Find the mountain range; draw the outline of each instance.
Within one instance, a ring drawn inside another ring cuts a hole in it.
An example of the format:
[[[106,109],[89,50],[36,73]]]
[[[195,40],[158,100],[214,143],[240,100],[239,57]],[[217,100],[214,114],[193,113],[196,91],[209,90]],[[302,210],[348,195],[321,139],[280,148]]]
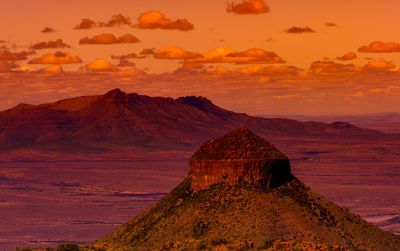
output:
[[[318,122],[301,122],[294,120],[282,118],[271,118],[254,117],[243,113],[237,113],[220,108],[204,97],[187,96],[174,99],[167,97],[151,97],[134,93],[128,94],[118,89],[114,89],[103,95],[85,96],[62,100],[52,103],[36,105],[20,104],[8,110],[0,112],[0,151],[5,151],[24,148],[59,151],[63,152],[108,151],[122,146],[143,148],[149,150],[171,150],[192,149],[208,138],[214,137],[239,126],[245,126],[258,133],[263,135],[345,137],[380,137],[385,135],[379,131],[361,128],[345,122],[324,123]]]

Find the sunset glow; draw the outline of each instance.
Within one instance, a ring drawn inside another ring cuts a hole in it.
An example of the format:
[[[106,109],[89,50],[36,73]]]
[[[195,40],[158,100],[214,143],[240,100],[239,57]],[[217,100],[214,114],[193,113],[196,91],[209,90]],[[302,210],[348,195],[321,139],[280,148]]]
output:
[[[175,97],[191,95],[205,96],[218,105],[231,110],[253,114],[303,114],[307,115],[324,114],[357,114],[391,112],[398,112],[400,105],[400,36],[397,26],[399,3],[395,1],[360,0],[348,1],[323,1],[311,0],[292,2],[273,0],[219,1],[151,0],[147,1],[107,0],[92,1],[6,0],[2,3],[2,14],[0,18],[0,110],[8,109],[20,103],[38,104],[76,96],[102,94],[113,88],[121,88],[127,91],[153,96],[168,96]]]

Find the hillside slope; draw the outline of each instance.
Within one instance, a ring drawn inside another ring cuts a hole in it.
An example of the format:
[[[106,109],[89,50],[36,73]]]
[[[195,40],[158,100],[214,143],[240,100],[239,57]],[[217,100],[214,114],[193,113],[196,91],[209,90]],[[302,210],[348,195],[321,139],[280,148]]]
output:
[[[289,159],[271,144],[246,128],[239,128],[228,133],[224,136],[207,141],[190,158],[187,178],[171,192],[147,210],[94,243],[95,246],[110,249],[123,249],[136,248],[142,250],[153,250],[158,248],[164,243],[187,242],[202,243],[210,248],[217,242],[232,245],[237,242],[250,243],[255,247],[261,247],[272,240],[282,239],[337,244],[344,247],[365,250],[400,250],[400,237],[382,230],[330,201],[313,191],[291,174]]]

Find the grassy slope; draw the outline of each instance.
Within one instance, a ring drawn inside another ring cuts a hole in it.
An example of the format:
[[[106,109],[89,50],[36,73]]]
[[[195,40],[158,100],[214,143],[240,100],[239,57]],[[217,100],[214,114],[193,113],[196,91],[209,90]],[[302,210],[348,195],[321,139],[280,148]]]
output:
[[[112,249],[133,247],[141,249],[157,249],[165,243],[189,240],[200,241],[204,243],[223,242],[228,244],[240,241],[254,243],[254,247],[260,247],[272,239],[291,239],[325,243],[332,243],[364,250],[400,250],[400,237],[382,230],[317,194],[296,179],[268,193],[256,187],[246,184],[241,184],[234,186],[222,185],[216,185],[209,189],[200,191],[194,194],[189,191],[190,179],[186,179],[169,194],[161,199],[158,203],[103,238],[95,242],[95,245]]]

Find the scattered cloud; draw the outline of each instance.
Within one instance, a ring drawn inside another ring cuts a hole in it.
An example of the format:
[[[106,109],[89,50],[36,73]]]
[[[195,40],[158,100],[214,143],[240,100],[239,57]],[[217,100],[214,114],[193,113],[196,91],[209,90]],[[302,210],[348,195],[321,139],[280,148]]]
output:
[[[165,46],[156,51],[154,55],[154,58],[161,59],[191,59],[204,57],[199,53],[195,53],[186,51],[179,47],[173,46]]]
[[[190,59],[186,59],[186,63],[222,63],[245,64],[263,64],[284,63],[285,61],[280,57],[276,53],[263,50],[259,48],[253,48],[240,52],[237,51],[228,46],[223,47],[218,47],[206,53],[204,53],[202,57],[198,57]]]
[[[104,44],[102,45],[121,43],[135,43],[140,41],[136,37],[131,34],[126,34],[118,38],[115,35],[111,34],[106,34],[102,33],[104,34],[97,35],[91,38],[87,37],[82,38],[79,42],[79,44]]]
[[[150,10],[152,11],[145,12],[140,15],[138,19],[139,22],[138,27],[142,29],[174,29],[184,31],[192,30],[195,27],[186,19],[178,19],[174,21],[170,20],[171,19],[166,18],[164,14],[158,11],[154,11]]]
[[[325,75],[330,75],[348,73],[353,73],[361,70],[360,69],[360,68],[355,66],[354,64],[342,64],[327,60],[322,60],[324,61],[316,61],[312,63],[311,64],[309,68],[310,71],[316,74]]]
[[[130,61],[127,59],[122,58],[117,66],[120,66],[124,67],[128,66],[133,67],[137,65],[135,63]]]
[[[58,40],[50,41],[52,40],[45,42],[39,42],[30,46],[31,49],[38,50],[42,49],[59,48],[71,48],[71,46],[65,43],[64,42],[62,39],[56,39]]]
[[[85,66],[86,69],[90,71],[98,72],[113,71],[117,69],[117,67],[106,60],[101,58],[98,58],[93,61]]]
[[[227,12],[232,12],[236,14],[257,14],[266,13],[270,10],[266,3],[262,0],[243,0],[242,2],[238,3],[232,3],[234,2],[228,3],[227,10],[226,8]]]
[[[83,18],[81,21],[81,23],[73,27],[73,29],[78,30],[85,29],[89,29],[93,28],[98,27],[97,23],[94,21],[88,18]]]
[[[80,24],[76,25],[73,29],[77,30],[86,29],[90,29],[100,27],[117,27],[126,25],[128,26],[132,26],[132,24],[130,18],[122,15],[123,14],[117,14],[112,16],[110,20],[106,22],[97,22],[93,20],[88,18],[84,18],[82,19]]]
[[[56,32],[56,30],[52,28],[48,27],[44,27],[41,31],[41,33],[52,33]]]
[[[315,31],[308,26],[304,27],[301,27],[293,26],[285,30],[286,33],[315,33]]]
[[[324,24],[328,27],[338,27],[338,25],[334,23],[330,22],[328,22]]]
[[[349,60],[353,60],[353,59],[357,58],[357,57],[356,53],[352,52],[350,52],[342,56],[336,58],[339,60],[345,61]]]
[[[114,27],[126,25],[131,26],[132,24],[130,18],[122,15],[123,14],[115,14],[117,15],[113,15],[110,20],[106,23],[99,23],[99,26],[102,27]]]
[[[135,53],[130,53],[126,54],[117,56],[115,55],[111,55],[112,60],[113,59],[117,59],[121,60],[126,59],[124,60],[129,59],[138,58],[138,55]]]
[[[73,56],[68,52],[64,52],[58,51],[54,53],[49,53],[42,56],[38,58],[34,58],[28,62],[30,63],[28,64],[73,64],[82,63],[82,60],[77,56]]]
[[[400,45],[399,43],[391,42],[387,42],[376,41],[372,42],[368,45],[361,46],[358,50],[360,52],[379,53],[385,53],[396,52],[400,52]]]

